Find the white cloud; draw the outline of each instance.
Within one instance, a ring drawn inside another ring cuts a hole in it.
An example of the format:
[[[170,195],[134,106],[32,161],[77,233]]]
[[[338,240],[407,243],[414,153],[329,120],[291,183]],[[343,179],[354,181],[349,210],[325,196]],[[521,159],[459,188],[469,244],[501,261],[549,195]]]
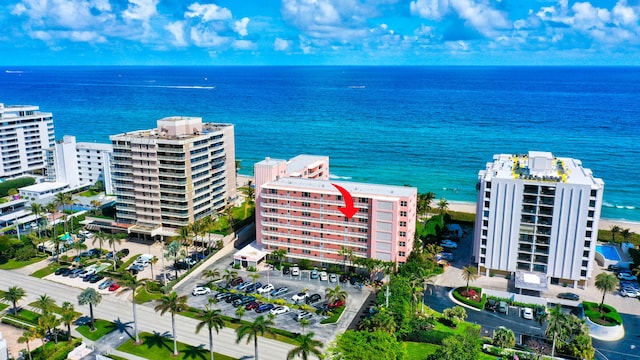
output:
[[[185,12],[185,17],[197,17],[201,18],[205,22],[217,20],[228,20],[232,18],[232,14],[230,10],[226,8],[220,7],[214,4],[206,4],[192,3],[188,8],[189,11]]]
[[[205,28],[200,28],[192,27],[190,33],[190,38],[196,46],[205,47],[219,47],[226,46],[231,43],[232,39],[227,37],[221,36],[216,32],[212,30]]]
[[[624,25],[637,25],[640,9],[627,6],[627,2],[625,0],[621,0],[615,5],[612,11],[613,21],[617,26]]]
[[[240,20],[234,22],[234,31],[240,35],[242,36],[246,36],[248,35],[247,28],[248,23],[249,25],[250,19],[246,17],[245,17]]]
[[[287,51],[290,49],[291,45],[291,41],[279,38],[274,39],[273,49],[276,51]]]
[[[149,19],[157,14],[157,10],[156,7],[159,1],[160,0],[130,0],[126,10],[122,14],[123,18],[134,20],[148,21]]]
[[[449,12],[449,0],[418,0],[410,2],[410,10],[412,14],[417,15],[421,17],[426,19],[437,20],[441,19],[443,16]]]
[[[185,38],[184,27],[184,23],[180,21],[169,23],[164,28],[172,34],[174,38],[173,38],[172,42],[175,46],[182,47],[188,45]]]
[[[247,40],[235,40],[232,45],[233,48],[240,50],[251,50],[256,48],[256,44],[254,42]]]
[[[100,43],[107,42],[105,38],[97,33],[92,31],[72,31],[68,33],[68,38],[73,41],[78,42],[83,42]]]

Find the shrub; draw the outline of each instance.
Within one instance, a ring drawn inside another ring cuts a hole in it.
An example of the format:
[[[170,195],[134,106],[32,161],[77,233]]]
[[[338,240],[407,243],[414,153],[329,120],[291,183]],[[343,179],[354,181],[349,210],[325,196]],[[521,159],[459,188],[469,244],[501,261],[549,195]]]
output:
[[[484,309],[487,297],[486,294],[482,294],[480,302],[478,302],[468,299],[460,294],[460,291],[466,290],[466,287],[461,287],[453,290],[453,294],[454,298],[459,301],[467,305],[480,309]],[[470,287],[470,290],[474,291],[481,294],[482,289],[477,287]]]
[[[27,186],[33,185],[35,182],[34,178],[27,177],[17,178],[18,179],[8,180],[0,183],[0,197],[4,197],[8,195],[10,189],[18,189]]]
[[[35,249],[31,246],[24,246],[15,251],[15,259],[20,261],[24,261],[29,260],[37,255]]]

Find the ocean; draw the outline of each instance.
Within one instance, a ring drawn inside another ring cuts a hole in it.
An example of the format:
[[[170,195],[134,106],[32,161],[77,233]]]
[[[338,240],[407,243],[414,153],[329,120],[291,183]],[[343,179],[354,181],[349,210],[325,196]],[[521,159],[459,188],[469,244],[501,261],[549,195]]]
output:
[[[78,141],[107,143],[111,134],[156,127],[156,119],[174,115],[199,116],[206,122],[234,123],[236,139],[236,157],[241,160],[240,173],[251,175],[253,163],[266,157],[287,159],[302,153],[329,156],[332,178],[375,183],[417,186],[420,192],[434,191],[436,197],[456,201],[475,201],[477,174],[496,153],[521,153],[533,150],[553,152],[555,156],[577,158],[606,182],[602,218],[640,222],[640,68],[630,67],[352,67],[346,66],[290,67],[13,67],[0,69],[0,103],[38,105],[42,111],[53,113],[56,139],[73,134]]]

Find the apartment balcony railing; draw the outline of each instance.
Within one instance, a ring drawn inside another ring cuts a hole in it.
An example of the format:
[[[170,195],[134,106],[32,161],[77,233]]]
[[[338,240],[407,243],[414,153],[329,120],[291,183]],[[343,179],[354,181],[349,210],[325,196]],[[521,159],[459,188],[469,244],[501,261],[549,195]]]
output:
[[[157,167],[160,169],[164,169],[183,170],[183,172],[186,168],[186,165],[184,164],[172,164],[162,163],[158,163]]]
[[[169,155],[161,155],[159,154],[155,157],[159,160],[170,161],[185,161],[186,157],[184,154],[180,155],[181,154]]]
[[[339,240],[325,238],[321,238],[317,236],[300,235],[284,233],[274,231],[264,230],[263,229],[262,234],[266,236],[274,236],[285,237],[300,240],[306,240],[321,243],[327,243],[336,245],[340,245],[358,247],[368,247],[368,243],[364,243],[359,241]],[[335,252],[337,253],[340,249],[336,249]],[[288,244],[286,241],[283,243]],[[298,246],[295,243],[294,246]]]
[[[295,216],[287,214],[280,214],[265,212],[260,212],[263,217],[270,217],[290,220],[305,221],[315,223],[336,225],[341,227],[345,226],[361,228],[369,228],[368,223],[352,222],[337,221],[333,220],[328,220],[321,218],[306,217],[300,216]]]
[[[169,185],[186,186],[187,185],[187,181],[185,180],[176,180],[162,179],[158,179],[158,183],[160,184]]]
[[[184,187],[173,188],[169,187],[161,187],[161,191],[167,193],[179,194],[183,195],[187,193],[187,189],[185,185]]]
[[[344,232],[326,229],[314,228],[310,228],[307,226],[297,226],[289,224],[283,224],[281,223],[276,226],[282,229],[292,230],[307,231],[311,231],[328,234],[339,236],[355,237],[357,238],[368,239],[368,233],[351,232],[346,228]],[[275,225],[272,223],[262,221],[261,226],[270,227]]]
[[[343,217],[345,215],[338,210],[329,210],[322,208],[314,208],[298,206],[286,205],[282,205],[262,202],[262,208],[265,209],[293,210],[304,212],[308,212],[314,214],[330,215]],[[357,212],[352,218],[359,219],[368,219],[368,215],[364,213]]]
[[[277,199],[291,201],[301,202],[305,202],[317,204],[331,205],[344,206],[346,202],[342,201],[331,200],[320,198],[316,198],[296,196],[279,195],[275,194],[263,193],[259,196],[265,199]],[[358,208],[369,208],[369,204],[359,202],[355,202],[354,206]]]

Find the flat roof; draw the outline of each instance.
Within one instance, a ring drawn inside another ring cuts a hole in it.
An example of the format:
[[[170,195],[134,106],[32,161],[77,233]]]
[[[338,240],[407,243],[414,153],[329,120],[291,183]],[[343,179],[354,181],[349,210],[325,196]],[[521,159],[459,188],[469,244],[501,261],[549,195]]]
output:
[[[267,187],[271,186],[303,188],[312,191],[326,193],[340,193],[332,184],[338,185],[344,188],[353,194],[357,194],[377,196],[408,197],[412,196],[417,193],[417,188],[413,187],[375,184],[354,182],[333,181],[299,178],[282,178],[282,179],[263,185]]]
[[[530,272],[516,271],[515,278],[515,287],[520,289],[524,289],[538,291],[543,292],[548,290],[547,278],[545,274],[532,273]]]
[[[270,166],[272,167],[284,162],[286,162],[286,160],[282,159],[277,159],[273,158],[267,157],[264,159],[254,164],[257,165],[266,166]]]
[[[42,182],[44,183],[40,183],[20,188],[19,190],[23,190],[37,192],[44,192],[42,191],[61,189],[65,187],[70,186],[66,183],[62,182]]]
[[[76,145],[77,149],[86,149],[104,151],[111,151],[114,149],[113,148],[112,144],[99,143],[81,142],[77,142]]]
[[[271,252],[263,250],[259,244],[258,246],[256,241],[255,241],[236,252],[233,256],[234,259],[243,260],[254,261],[258,261],[262,259]]]
[[[313,167],[321,163],[321,162],[328,161],[328,157],[326,156],[310,155],[302,154],[290,159],[287,163],[287,174],[294,175],[309,167]]]

